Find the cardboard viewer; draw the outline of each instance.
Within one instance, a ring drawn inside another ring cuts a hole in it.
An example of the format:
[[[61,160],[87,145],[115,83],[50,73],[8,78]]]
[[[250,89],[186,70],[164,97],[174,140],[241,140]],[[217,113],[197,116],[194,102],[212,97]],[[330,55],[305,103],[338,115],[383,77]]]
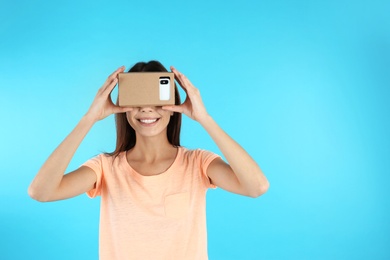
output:
[[[119,106],[125,107],[126,106],[132,107],[149,106],[175,105],[175,98],[174,75],[172,72],[130,72],[128,73],[118,73],[118,94]]]

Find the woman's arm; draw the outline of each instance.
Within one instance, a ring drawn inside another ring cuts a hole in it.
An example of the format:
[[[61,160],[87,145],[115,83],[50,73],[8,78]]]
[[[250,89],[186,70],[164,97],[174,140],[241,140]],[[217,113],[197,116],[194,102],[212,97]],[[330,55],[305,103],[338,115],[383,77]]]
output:
[[[246,151],[235,141],[219,127],[219,126],[207,112],[201,98],[199,90],[193,86],[191,82],[181,73],[171,66],[172,73],[174,71],[175,77],[186,93],[187,95],[185,102],[178,106],[167,106],[163,109],[183,113],[200,123],[208,133],[217,145],[229,164],[227,164],[221,159],[215,159],[208,168],[207,173],[212,183],[226,190],[236,193],[252,197],[257,197],[263,194],[268,190],[269,182],[258,165]]]
[[[33,199],[44,202],[64,199],[76,196],[85,192],[93,188],[96,182],[96,174],[89,167],[82,167],[68,174],[64,174],[75,152],[84,138],[95,123],[111,114],[124,112],[132,110],[129,108],[121,108],[113,104],[110,95],[117,82],[117,74],[124,71],[124,67],[121,67],[111,74],[103,85],[99,90],[93,102],[88,111],[73,130],[55,150],[49,157],[43,165],[28,188],[28,193]]]
[[[265,193],[269,187],[269,182],[258,165],[246,151],[224,131],[219,126],[213,119],[211,116],[199,122],[209,134],[225,157],[229,164],[227,164],[221,159],[217,159],[212,162],[208,168],[207,173],[213,184],[214,184],[226,190],[243,195],[253,197],[257,197]]]

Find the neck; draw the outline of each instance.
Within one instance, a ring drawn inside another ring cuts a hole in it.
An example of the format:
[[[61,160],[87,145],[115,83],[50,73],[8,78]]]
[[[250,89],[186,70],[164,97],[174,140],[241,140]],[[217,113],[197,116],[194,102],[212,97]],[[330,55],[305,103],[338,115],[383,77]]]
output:
[[[150,137],[137,136],[135,145],[132,150],[131,148],[131,153],[134,155],[142,156],[146,160],[150,159],[151,160],[158,158],[170,153],[172,150],[176,150],[176,149],[173,145],[169,143],[167,137],[166,139],[166,135],[164,138],[158,136]]]

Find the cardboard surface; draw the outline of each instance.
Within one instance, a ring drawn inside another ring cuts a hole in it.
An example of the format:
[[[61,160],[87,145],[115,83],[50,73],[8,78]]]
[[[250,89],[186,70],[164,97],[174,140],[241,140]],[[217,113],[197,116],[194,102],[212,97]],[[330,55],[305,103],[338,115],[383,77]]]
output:
[[[174,76],[173,72],[131,72],[129,73],[118,73],[118,92],[119,106],[128,106],[132,107],[147,106],[152,106],[175,105]]]

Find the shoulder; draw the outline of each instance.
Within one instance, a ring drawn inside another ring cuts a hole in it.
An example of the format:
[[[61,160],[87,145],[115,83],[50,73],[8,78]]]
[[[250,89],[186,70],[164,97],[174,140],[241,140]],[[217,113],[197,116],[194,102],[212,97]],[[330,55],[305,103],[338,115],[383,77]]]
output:
[[[125,158],[126,160],[126,152],[120,152],[119,154],[115,155],[111,155],[107,153],[101,153],[97,155],[94,156],[85,162],[84,165],[92,164],[96,164],[107,165],[117,163],[122,163]]]
[[[207,150],[196,148],[198,149],[189,149],[184,147],[180,147],[181,151],[182,157],[188,160],[194,161],[198,161],[200,164],[207,163],[209,160],[210,162],[214,159],[220,157],[220,156],[213,152]]]

